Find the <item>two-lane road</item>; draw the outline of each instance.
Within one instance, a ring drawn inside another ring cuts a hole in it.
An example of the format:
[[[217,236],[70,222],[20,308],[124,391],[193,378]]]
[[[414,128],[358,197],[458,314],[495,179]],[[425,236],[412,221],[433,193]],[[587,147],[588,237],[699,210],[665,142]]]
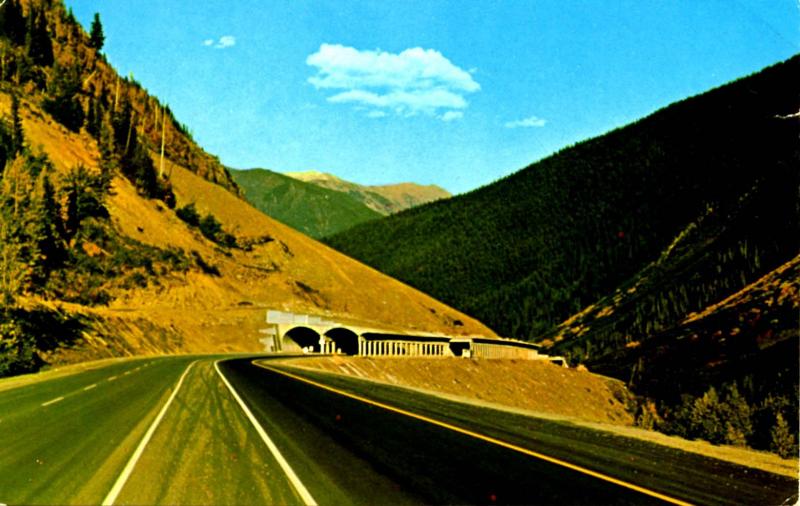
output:
[[[337,376],[272,367],[270,360],[208,356],[135,359],[2,391],[0,387],[0,504],[323,504],[513,503],[568,504],[732,503],[779,504],[797,492],[797,481],[572,425],[458,403],[399,388]]]

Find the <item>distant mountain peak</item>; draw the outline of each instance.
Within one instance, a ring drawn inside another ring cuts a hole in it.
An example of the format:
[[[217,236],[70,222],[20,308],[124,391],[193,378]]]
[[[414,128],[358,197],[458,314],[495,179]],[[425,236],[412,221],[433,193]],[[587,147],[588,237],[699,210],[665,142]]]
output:
[[[307,170],[309,171],[289,172],[284,173],[287,176],[304,182],[325,181],[344,181],[341,179],[334,175],[316,170]]]
[[[423,185],[411,182],[381,185],[361,185],[338,177],[332,174],[314,170],[299,172],[288,172],[284,174],[294,179],[332,190],[347,193],[371,209],[383,215],[393,214],[414,207],[437,200],[448,198],[452,196],[448,191],[436,185]]]

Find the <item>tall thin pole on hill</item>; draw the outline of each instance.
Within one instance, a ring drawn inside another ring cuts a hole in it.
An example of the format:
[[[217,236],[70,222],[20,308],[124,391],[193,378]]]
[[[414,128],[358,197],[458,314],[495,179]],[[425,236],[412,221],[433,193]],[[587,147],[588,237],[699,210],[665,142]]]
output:
[[[115,88],[115,92],[114,105],[113,112],[116,113],[118,104],[119,92],[119,76],[117,76],[116,84]]]
[[[129,123],[129,129],[128,129],[126,142],[125,149],[125,153],[127,153],[130,145],[131,136],[134,125],[135,111],[132,111],[131,116]]]
[[[163,178],[164,172],[164,162],[165,140],[165,136],[166,114],[162,121],[162,133],[161,140],[160,163],[160,178],[164,179]]]

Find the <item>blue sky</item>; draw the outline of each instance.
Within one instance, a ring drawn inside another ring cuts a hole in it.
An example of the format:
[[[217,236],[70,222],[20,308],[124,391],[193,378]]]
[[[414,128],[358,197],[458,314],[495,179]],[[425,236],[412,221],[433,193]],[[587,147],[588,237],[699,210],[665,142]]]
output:
[[[566,146],[640,118],[668,104],[748,74],[800,52],[800,11],[796,0],[577,1],[515,0],[396,1],[288,0],[126,1],[66,0],[85,28],[98,11],[106,31],[106,56],[124,76],[130,74],[172,108],[179,120],[188,125],[199,143],[229,166],[240,168],[263,167],[279,171],[322,170],[365,185],[409,181],[439,185],[458,194],[501,178]]]

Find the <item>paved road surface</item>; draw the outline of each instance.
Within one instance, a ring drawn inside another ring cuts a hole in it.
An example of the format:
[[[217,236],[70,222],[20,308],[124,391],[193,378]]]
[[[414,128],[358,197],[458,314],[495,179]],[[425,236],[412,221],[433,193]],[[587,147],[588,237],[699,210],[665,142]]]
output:
[[[455,403],[406,390],[317,373],[302,373],[304,381],[261,367],[248,358],[217,362],[221,356],[134,359],[4,390],[0,381],[0,503],[13,504],[188,504],[314,504],[525,503],[638,504],[661,503],[665,498],[712,504],[730,503],[777,504],[797,490],[793,480],[565,424]],[[311,384],[310,379],[371,400],[366,402]],[[579,467],[583,472],[524,453],[539,452]],[[375,405],[375,401],[433,419],[435,423]],[[465,429],[483,435],[484,439],[462,433]]]

